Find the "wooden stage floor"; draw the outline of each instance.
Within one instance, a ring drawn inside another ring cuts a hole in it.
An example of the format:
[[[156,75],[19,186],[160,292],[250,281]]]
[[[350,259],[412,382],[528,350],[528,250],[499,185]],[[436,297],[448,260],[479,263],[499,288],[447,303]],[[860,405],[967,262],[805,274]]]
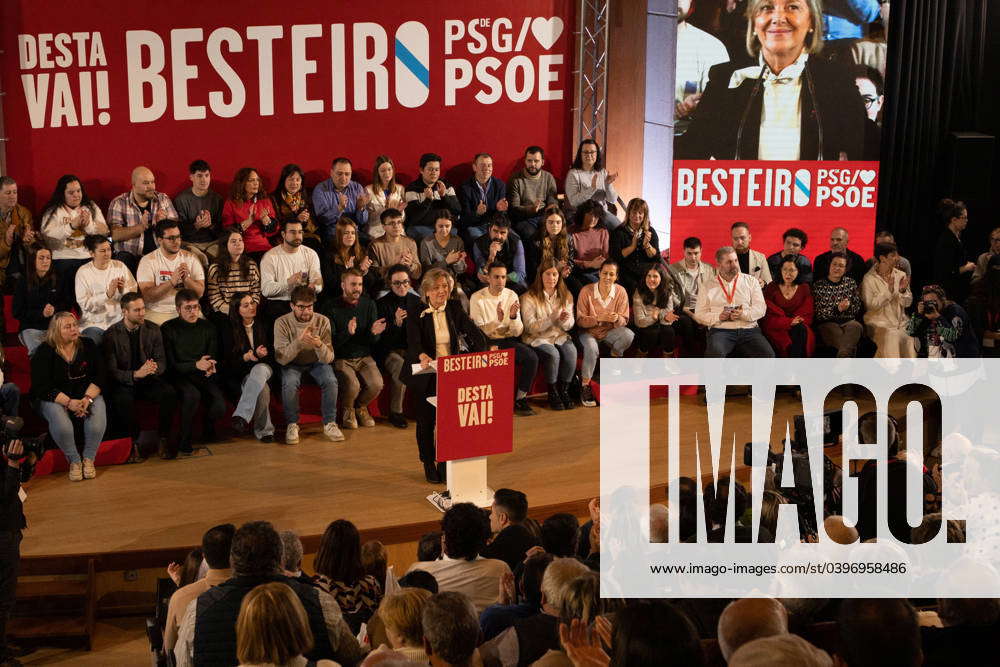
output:
[[[23,557],[98,554],[126,567],[141,553],[156,556],[197,545],[207,527],[220,523],[267,519],[280,529],[297,530],[310,552],[330,520],[349,518],[363,531],[363,539],[377,538],[388,544],[412,541],[436,526],[441,514],[424,499],[432,491],[443,487],[426,484],[417,456],[413,424],[404,432],[380,420],[375,428],[346,431],[346,442],[332,443],[320,437],[320,425],[303,426],[300,445],[290,446],[235,440],[210,445],[211,454],[167,462],[154,458],[141,464],[100,468],[96,479],[71,484],[63,472],[30,481],[25,510],[29,523],[22,545]],[[556,413],[535,401],[536,416],[515,418],[515,452],[490,458],[489,485],[525,491],[535,516],[543,518],[555,511],[584,512],[586,501],[599,493],[598,409],[580,408]],[[729,399],[737,427],[748,435],[737,442],[749,441],[749,398]],[[697,396],[683,396],[681,406],[687,426],[706,413]],[[799,402],[783,395],[778,400],[778,415],[788,417],[801,411]],[[659,457],[654,444],[653,484],[666,482],[665,467],[654,463]],[[665,428],[666,409],[653,409],[653,429]],[[682,474],[693,474],[694,453],[681,456]]]

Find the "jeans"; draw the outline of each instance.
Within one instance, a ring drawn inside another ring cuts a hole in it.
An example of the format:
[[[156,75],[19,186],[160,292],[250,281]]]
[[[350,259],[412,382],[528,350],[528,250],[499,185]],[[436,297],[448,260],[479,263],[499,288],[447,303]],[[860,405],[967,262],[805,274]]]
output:
[[[349,359],[336,359],[333,364],[345,410],[352,410],[356,408],[366,408],[381,392],[383,385],[382,375],[371,355],[359,358]]]
[[[0,409],[3,415],[13,417],[18,416],[20,396],[20,391],[16,384],[12,382],[5,382],[0,388]]]
[[[533,348],[543,366],[546,380],[551,387],[556,381],[568,382],[572,379],[576,368],[577,350],[571,338],[560,344],[543,343]]]
[[[70,463],[81,463],[81,456],[78,452],[75,440],[73,423],[71,415],[66,408],[51,401],[39,401],[39,411],[48,423],[51,436]],[[99,395],[92,404],[88,415],[84,420],[84,448],[82,458],[91,460],[95,458],[104,435],[106,426],[106,413],[104,399]]]
[[[91,326],[81,331],[81,335],[90,339],[99,347],[101,344],[105,330],[95,326]]]
[[[527,243],[528,240],[533,238],[541,221],[541,216],[535,216],[519,221],[513,225],[514,229],[521,239]]]
[[[26,347],[29,357],[32,356],[36,349],[45,342],[47,334],[47,330],[25,329],[20,332],[18,336],[22,344]]]
[[[736,348],[740,348],[746,357],[757,358],[771,358],[775,357],[773,349],[758,327],[731,329],[712,328],[708,331],[705,358],[725,358],[731,355]]]
[[[434,228],[427,226],[415,225],[413,226],[407,226],[405,230],[405,234],[417,242],[418,246],[420,242],[426,237],[434,234]]]
[[[239,400],[232,416],[238,416],[252,424],[255,437],[259,438],[274,434],[274,429],[269,412],[270,394],[268,382],[272,375],[271,367],[264,363],[257,363],[251,369],[242,382]]]
[[[282,368],[282,400],[285,417],[287,424],[297,424],[299,420],[299,391],[303,373],[308,373],[314,379],[321,389],[321,408],[323,424],[328,424],[336,421],[336,413],[338,394],[338,384],[331,365],[326,363],[317,362],[310,364],[288,364]]]
[[[515,353],[515,362],[517,370],[517,379],[516,384],[517,394],[519,398],[529,393],[538,367],[538,358],[534,349],[516,338],[505,338],[501,339],[487,339],[488,346],[496,346],[500,349],[513,349]]]
[[[473,247],[476,240],[487,233],[488,229],[487,225],[465,227],[462,231],[462,237],[466,243],[466,247],[471,250]]]
[[[592,379],[600,353],[598,342],[590,333],[585,332],[580,335],[580,342],[584,350],[584,358],[581,371],[582,380],[587,381]],[[607,332],[603,341],[611,347],[612,353],[618,356],[622,355],[632,343],[634,338],[634,332],[626,327],[617,327]]]

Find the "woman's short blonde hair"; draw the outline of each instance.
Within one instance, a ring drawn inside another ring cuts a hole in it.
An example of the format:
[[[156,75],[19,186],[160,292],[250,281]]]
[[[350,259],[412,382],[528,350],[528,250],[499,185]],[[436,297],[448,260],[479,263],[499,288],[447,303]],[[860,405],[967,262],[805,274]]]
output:
[[[261,664],[270,663],[282,665],[312,649],[314,641],[305,610],[299,598],[288,585],[278,582],[272,582],[255,587],[243,599],[236,625],[237,635],[237,658],[241,664]]]
[[[46,333],[45,342],[54,349],[60,344],[59,328],[62,320],[69,319],[76,321],[76,317],[72,312],[66,311],[61,311],[54,314],[50,322]],[[79,348],[80,342],[78,338],[76,344]]]
[[[402,637],[406,646],[423,646],[422,613],[426,602],[432,595],[428,590],[417,588],[404,588],[398,592],[384,597],[378,611],[379,616],[387,628]]]
[[[447,281],[449,285],[449,289],[453,291],[455,287],[455,282],[454,278],[450,272],[444,269],[438,268],[433,268],[426,272],[423,276],[420,286],[420,290],[421,298],[426,302],[428,292],[431,290],[443,279]]]
[[[821,0],[797,0],[808,5],[811,16],[811,32],[806,34],[804,52],[811,54],[819,53],[822,49],[823,45],[822,8]],[[761,45],[754,31],[753,21],[761,6],[774,0],[749,0],[746,14],[747,20],[746,47],[750,56],[756,58],[760,52]]]

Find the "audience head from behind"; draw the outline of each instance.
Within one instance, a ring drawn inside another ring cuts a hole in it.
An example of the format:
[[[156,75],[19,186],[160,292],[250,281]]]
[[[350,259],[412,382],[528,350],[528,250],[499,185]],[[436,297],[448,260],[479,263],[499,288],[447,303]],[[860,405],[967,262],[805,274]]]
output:
[[[649,539],[651,543],[668,543],[668,508],[662,504],[655,503],[650,505],[650,522]]]
[[[436,577],[432,574],[424,570],[414,569],[406,574],[397,581],[401,588],[419,588],[434,594],[439,593],[439,588]]]
[[[841,657],[848,667],[918,666],[922,664],[923,658],[917,612],[909,601],[902,599],[869,599],[853,598],[842,601],[838,621],[843,653]]]
[[[174,258],[181,250],[181,234],[179,224],[176,220],[165,219],[156,223],[154,230],[154,235],[158,241],[161,252],[168,258]]]
[[[183,321],[192,324],[198,321],[201,314],[198,294],[192,290],[184,288],[178,291],[175,296],[175,306],[180,317]]]
[[[668,602],[660,600],[632,601],[614,614],[611,664],[623,667],[640,667],[648,665],[682,665],[694,667],[703,664],[703,655],[697,630],[688,617]]]
[[[140,326],[145,322],[145,316],[146,312],[143,298],[139,292],[127,292],[121,298],[120,302],[124,321],[126,326],[130,329]]]
[[[535,553],[524,560],[523,571],[520,581],[521,600],[535,610],[540,610],[542,605],[542,594],[541,587],[544,574],[548,567],[555,558],[551,553]]]
[[[202,537],[202,550],[203,556],[209,568],[217,570],[229,569],[233,541],[237,528],[232,524],[227,523],[211,527]]]
[[[441,545],[442,541],[442,531],[432,531],[421,536],[418,542],[417,557],[418,561],[425,562],[437,560],[441,557],[442,549]]]
[[[443,544],[444,555],[455,560],[466,560],[471,561],[476,559],[490,536],[490,521],[487,514],[481,509],[471,503],[457,503],[447,510],[442,520]]]
[[[303,285],[298,285],[292,289],[290,296],[291,307],[291,311],[298,322],[305,323],[310,322],[314,316],[314,307],[316,300],[316,291],[311,287]]]
[[[720,651],[727,662],[741,646],[757,639],[788,633],[788,613],[786,607],[780,602],[771,598],[745,598],[733,601],[726,606],[719,618],[718,625],[718,639]]]
[[[476,610],[470,598],[459,592],[443,592],[432,596],[425,601],[422,613],[422,624],[424,648],[432,667],[465,667],[472,664],[479,638],[479,626]]]
[[[523,492],[505,488],[500,488],[495,493],[489,517],[490,521],[490,528],[493,533],[497,533],[512,525],[519,525],[527,518],[528,504],[527,497]],[[491,281],[493,271],[491,267]]]
[[[234,576],[255,577],[267,577],[281,574],[282,548],[281,537],[270,522],[262,521],[252,521],[244,524],[237,529],[233,537],[230,554],[230,561]]]
[[[376,540],[372,540],[361,545],[360,557],[363,571],[365,575],[372,576],[378,583],[384,587],[388,569],[388,553],[384,544],[380,541]]]
[[[541,605],[543,612],[555,616],[560,616],[569,587],[570,583],[577,578],[590,573],[590,569],[576,558],[570,557],[556,558],[545,568],[541,583]]]
[[[698,486],[694,479],[687,477],[681,477],[675,482],[678,487],[679,523],[679,540],[684,541],[697,533],[697,516]],[[666,498],[669,505],[671,501],[671,487],[666,488]]]
[[[541,527],[541,538],[542,546],[545,552],[557,557],[572,557],[576,552],[580,529],[579,522],[576,517],[568,513],[558,513],[546,518]]]
[[[297,577],[301,572],[301,568],[303,557],[303,545],[297,533],[290,530],[280,531],[280,536],[282,544],[282,557],[281,568],[286,576],[293,577]]]
[[[364,575],[361,560],[361,550],[360,537],[357,529],[353,523],[346,520],[341,519],[330,522],[323,535],[314,562],[314,569],[317,575],[334,582],[340,582],[348,586],[354,586]]]
[[[270,582],[255,587],[243,598],[236,626],[237,642],[237,657],[241,665],[291,665],[295,659],[312,650],[314,639],[305,609],[295,592],[286,584],[278,582]]]
[[[915,545],[924,544],[936,538],[940,531],[943,515],[938,511],[937,513],[925,514],[920,525],[911,528],[911,538],[910,543]],[[960,544],[965,542],[965,534],[962,525],[958,520],[947,520],[946,527],[947,542],[951,544]]]
[[[734,653],[728,663],[729,667],[832,667],[834,662],[828,653],[814,646],[799,636],[791,634],[782,634],[754,640],[744,645]]]
[[[990,627],[995,625],[1000,618],[1000,600],[993,598],[939,598],[937,601],[939,618],[945,627]]]
[[[408,647],[423,649],[423,643],[424,637],[422,623],[422,614],[426,603],[433,595],[429,590],[410,587],[384,597],[378,609],[378,614],[385,625],[386,633],[392,648],[397,649]]]
[[[729,498],[730,494],[734,494],[734,507],[733,520],[737,521],[744,513],[750,505],[750,497],[745,487],[732,477],[724,476],[718,480],[717,485],[710,482],[706,484],[703,491],[706,510],[706,519],[710,530],[716,527],[726,527]]]

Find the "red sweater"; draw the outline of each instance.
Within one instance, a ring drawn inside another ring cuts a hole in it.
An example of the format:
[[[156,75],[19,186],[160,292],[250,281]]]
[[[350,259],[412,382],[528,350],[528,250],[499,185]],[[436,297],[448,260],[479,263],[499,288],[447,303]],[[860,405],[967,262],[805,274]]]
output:
[[[267,237],[273,237],[279,233],[276,215],[271,199],[263,197],[254,202],[235,202],[229,199],[225,202],[222,214],[222,225],[226,230],[241,223],[249,217],[253,217],[253,223],[244,231],[245,252],[267,252],[272,246]],[[266,213],[274,229],[269,232],[265,232],[261,220]]]

